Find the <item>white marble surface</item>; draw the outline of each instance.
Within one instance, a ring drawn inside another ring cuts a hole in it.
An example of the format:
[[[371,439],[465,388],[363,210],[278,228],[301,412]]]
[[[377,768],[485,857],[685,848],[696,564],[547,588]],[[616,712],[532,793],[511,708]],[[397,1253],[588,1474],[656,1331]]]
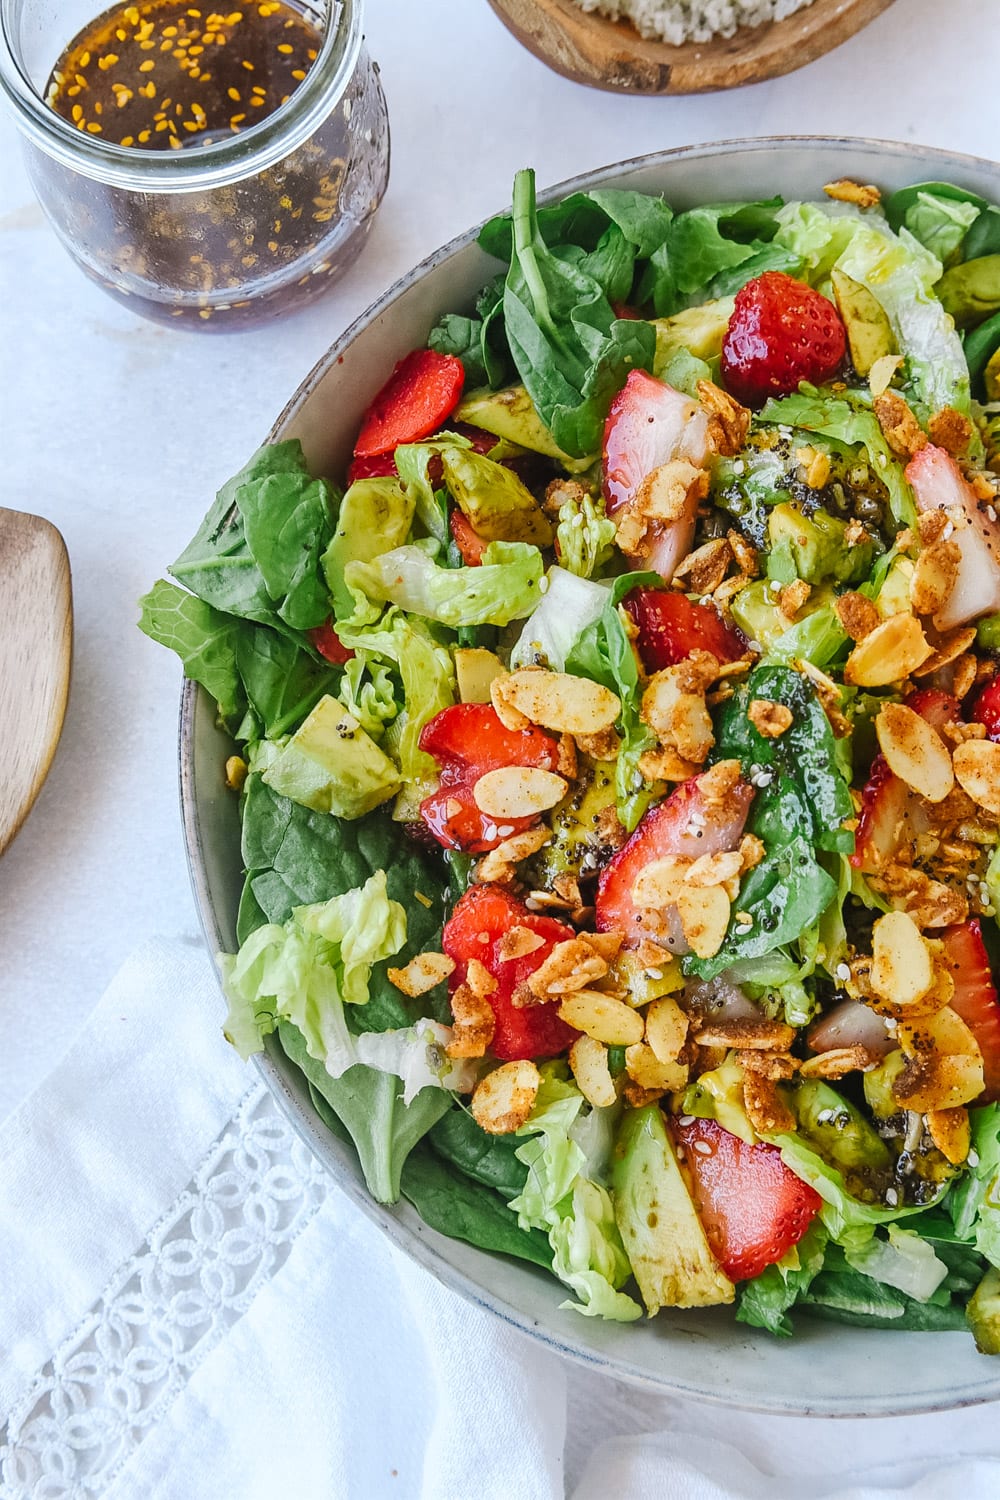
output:
[[[0,118],[0,503],[46,514],[67,538],[74,574],[77,649],[65,734],[49,781],[20,836],[0,863],[0,1117],[19,1102],[61,1057],[125,955],[146,937],[196,931],[177,811],[175,741],[179,667],[135,630],[136,599],[186,543],[216,488],[254,448],[302,376],[340,330],[393,280],[433,248],[505,203],[514,169],[534,163],[541,186],[617,158],[687,142],[772,133],[844,133],[917,141],[989,156],[1000,150],[1000,49],[995,0],[899,0],[870,28],[833,54],[785,79],[723,95],[645,100],[591,92],[553,76],[509,37],[483,0],[372,0],[368,7],[368,42],[382,69],[394,134],[391,184],[368,248],[346,279],[314,308],[262,331],[217,337],[160,329],[113,303],[73,268],[33,203],[9,117]]]

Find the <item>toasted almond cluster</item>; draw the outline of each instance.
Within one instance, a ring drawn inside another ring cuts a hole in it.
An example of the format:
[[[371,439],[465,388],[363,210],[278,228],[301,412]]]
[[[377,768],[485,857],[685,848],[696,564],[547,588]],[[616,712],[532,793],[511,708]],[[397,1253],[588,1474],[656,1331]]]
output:
[[[748,718],[762,737],[770,739],[777,739],[789,729],[793,722],[793,715],[790,709],[784,704],[762,699],[753,699],[748,707]]]
[[[469,981],[457,986],[451,996],[451,1007],[454,1019],[452,1039],[445,1050],[450,1058],[482,1058],[493,1039],[495,1027],[495,1015],[486,995],[477,995]]]
[[[474,868],[473,880],[478,883],[510,883],[517,877],[517,864],[536,853],[553,839],[551,830],[545,824],[513,835],[499,844],[480,859]]]
[[[933,616],[941,611],[950,598],[958,579],[962,553],[957,543],[950,538],[942,538],[923,550],[917,559],[910,584],[910,602],[915,614],[922,616]]]
[[[907,1064],[893,1084],[893,1095],[903,1107],[921,1113],[955,1109],[976,1099],[983,1092],[984,1078],[982,1053],[970,1029],[949,1005],[932,1014],[918,1018],[912,1022],[898,1025],[897,1036]]]
[[[743,1081],[743,1102],[749,1120],[757,1134],[765,1137],[778,1133],[795,1131],[796,1125],[795,1118],[781,1094],[777,1081],[764,1072],[745,1065]]]
[[[696,649],[686,660],[657,672],[650,678],[642,698],[641,717],[666,748],[673,749],[683,760],[699,765],[704,762],[714,742],[714,732],[706,700],[706,690],[718,676],[719,662],[711,653]]]
[[[955,776],[962,788],[977,806],[996,816],[1000,816],[1000,744],[987,740],[966,740],[955,748],[953,760]]]
[[[823,190],[832,199],[849,203],[862,208],[874,207],[881,202],[881,191],[877,186],[870,184],[861,184],[851,179],[843,178],[825,184]]]
[[[727,536],[711,539],[687,555],[675,569],[673,577],[674,582],[683,582],[690,591],[701,595],[712,594],[722,583],[728,572],[734,556],[731,544]]]
[[[711,381],[702,380],[697,383],[697,392],[702,408],[709,416],[708,441],[711,450],[721,456],[735,456],[745,447],[752,416],[752,412]],[[740,567],[744,567],[742,560],[738,559]]]
[[[530,1117],[541,1080],[536,1064],[527,1060],[518,1060],[505,1063],[480,1080],[473,1092],[471,1100],[471,1112],[478,1125],[489,1134],[510,1134],[520,1128]]]
[[[812,591],[811,586],[803,580],[797,579],[780,590],[777,601],[779,611],[791,624],[795,621],[798,615],[810,598]]]
[[[816,1054],[803,1062],[800,1067],[801,1076],[807,1078],[812,1077],[837,1080],[854,1071],[866,1071],[876,1066],[881,1059],[881,1054],[859,1044],[833,1049]]]
[[[708,471],[681,459],[673,459],[646,475],[631,500],[616,512],[615,518],[617,542],[622,551],[632,558],[648,557],[657,528],[676,522],[692,512],[693,507],[708,495],[710,481]],[[691,414],[697,409],[692,401]]]
[[[928,425],[928,432],[931,443],[944,449],[956,458],[961,458],[966,452],[973,435],[973,426],[968,417],[950,406],[943,408],[932,416]]]
[[[841,625],[849,637],[856,643],[861,642],[877,628],[880,622],[880,617],[874,603],[865,596],[855,592],[849,592],[840,596],[835,602],[834,608]]]
[[[909,405],[897,392],[888,389],[874,399],[874,408],[877,419],[888,444],[896,456],[907,461],[928,444],[928,440]]]

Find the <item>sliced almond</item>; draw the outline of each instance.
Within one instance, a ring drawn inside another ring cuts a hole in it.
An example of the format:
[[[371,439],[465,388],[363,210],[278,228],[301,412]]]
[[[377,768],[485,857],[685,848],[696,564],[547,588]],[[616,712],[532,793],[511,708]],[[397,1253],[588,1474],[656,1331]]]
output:
[[[488,772],[478,779],[473,788],[473,797],[480,810],[498,820],[536,816],[556,806],[566,794],[568,785],[564,778],[555,773],[534,767],[508,766]]]
[[[541,1081],[539,1071],[532,1061],[518,1060],[506,1063],[487,1075],[477,1085],[471,1097],[471,1111],[474,1118],[483,1130],[491,1134],[510,1134],[520,1128],[530,1116]]]
[[[502,963],[513,961],[529,955],[545,945],[545,940],[535,932],[528,928],[520,925],[516,925],[502,934],[497,942],[496,951],[497,961]]]
[[[506,694],[511,675],[505,674],[492,679],[490,685],[490,702],[505,728],[514,732],[529,728],[532,722],[526,715],[507,700]]]
[[[569,1063],[578,1086],[585,1099],[595,1108],[605,1108],[615,1104],[617,1099],[617,1091],[609,1068],[607,1047],[590,1036],[582,1035],[569,1048]]]
[[[479,960],[474,957],[468,960],[466,974],[466,982],[475,997],[484,999],[495,992],[498,987],[497,981],[493,976]]]
[[[581,941],[608,963],[613,962],[617,957],[624,943],[624,932],[612,930],[603,932],[585,932],[580,934]]]
[[[679,520],[689,512],[692,502],[706,497],[709,486],[709,476],[707,471],[682,459],[674,459],[653,470],[642,480],[635,494],[634,507],[641,516],[653,521],[670,522]]]
[[[795,1040],[796,1033],[793,1027],[761,1015],[726,1019],[707,1019],[696,1025],[696,1038],[700,1046],[759,1050],[773,1052],[786,1052]]]
[[[595,734],[578,734],[575,738],[575,742],[580,752],[597,761],[610,762],[617,758],[621,749],[621,740],[614,728],[607,728]]]
[[[917,615],[932,615],[941,610],[950,597],[958,579],[962,553],[957,543],[950,539],[941,539],[923,550],[918,557],[910,584],[910,602]]]
[[[754,868],[763,860],[766,852],[765,844],[756,836],[751,834],[745,834],[741,840],[739,847],[739,851],[741,859],[741,873],[745,873]]]
[[[968,1111],[963,1105],[951,1108],[928,1111],[925,1117],[927,1129],[933,1143],[951,1164],[960,1165],[968,1159],[971,1143],[971,1135]]]
[[[552,830],[544,825],[525,830],[508,838],[484,856],[475,867],[474,880],[479,883],[507,883],[515,878],[517,863],[537,852],[552,839]]]
[[[987,740],[968,740],[956,747],[953,758],[955,776],[965,792],[977,805],[1000,817],[1000,744]]]
[[[697,392],[701,406],[709,417],[709,445],[711,450],[721,455],[734,456],[740,452],[745,445],[753,413],[711,381],[702,380],[697,383]],[[751,568],[744,568],[747,573],[751,573]]]
[[[881,202],[881,191],[877,186],[870,184],[862,184],[852,179],[842,178],[825,184],[823,191],[832,199],[853,204],[862,208],[874,207]]]
[[[932,803],[939,803],[947,797],[954,787],[954,775],[948,749],[937,730],[924,718],[906,705],[891,703],[883,706],[876,719],[875,728],[880,747],[891,770],[916,792]]]
[[[903,911],[892,911],[876,919],[873,928],[873,958],[869,979],[873,994],[897,1008],[904,1009],[922,1000],[932,989],[935,978],[931,952],[912,918]]]
[[[451,996],[451,1006],[454,1019],[452,1038],[446,1049],[448,1056],[454,1058],[477,1058],[483,1056],[493,1037],[495,1026],[495,1015],[487,1000],[475,995],[468,984],[460,984]]]
[[[975,640],[977,629],[973,626],[958,628],[950,634],[937,640],[931,655],[919,668],[914,670],[913,675],[917,677],[924,677],[941,670],[956,661],[965,653]]]
[[[651,1002],[645,1009],[645,1038],[661,1064],[676,1061],[686,1044],[689,1023],[688,1018],[677,1002],[672,997],[664,997]]]
[[[730,920],[731,903],[728,894],[721,886],[695,887],[684,885],[678,894],[677,906],[684,935],[693,952],[700,958],[712,958],[723,945]]]
[[[574,938],[555,944],[540,966],[530,975],[527,982],[533,993],[540,998],[549,998],[587,988],[607,974],[608,963],[581,938]]]
[[[874,1052],[859,1043],[852,1046],[832,1049],[815,1055],[802,1062],[800,1068],[801,1076],[806,1078],[839,1079],[854,1071],[864,1071],[876,1065],[881,1059],[882,1054]]]
[[[723,885],[741,873],[743,868],[743,858],[740,850],[702,855],[691,864],[684,877],[687,884],[700,887]]]
[[[733,558],[732,548],[727,538],[718,537],[712,539],[690,553],[676,568],[673,575],[674,581],[683,580],[691,592],[701,595],[710,594],[721,584],[727,573]]]
[[[629,1046],[641,1041],[644,1033],[644,1023],[641,1015],[618,999],[595,990],[581,990],[562,1000],[558,1014],[569,1025],[606,1045]]]
[[[632,900],[639,908],[663,909],[676,903],[680,889],[692,864],[691,860],[681,856],[667,856],[661,859],[651,861],[643,867],[632,889]]]
[[[877,398],[888,390],[897,371],[904,363],[903,356],[888,354],[881,356],[874,361],[869,372],[869,385],[873,398]]]
[[[674,1092],[686,1086],[689,1074],[688,1066],[675,1060],[665,1062],[660,1060],[648,1044],[641,1042],[627,1047],[625,1053],[626,1070],[630,1079],[644,1089]]]
[[[918,621],[914,615],[900,613],[887,619],[855,646],[847,660],[844,675],[848,683],[865,687],[886,686],[908,676],[923,664],[933,652]]]
[[[416,956],[403,968],[388,968],[387,973],[390,982],[404,994],[411,998],[416,998],[428,992],[451,975],[455,967],[454,961],[442,953],[428,952]]]
[[[560,733],[567,733],[575,736],[596,734],[613,726],[621,710],[620,699],[607,688],[589,679],[568,674],[528,668],[521,668],[500,681],[500,692],[503,702],[533,723]]]

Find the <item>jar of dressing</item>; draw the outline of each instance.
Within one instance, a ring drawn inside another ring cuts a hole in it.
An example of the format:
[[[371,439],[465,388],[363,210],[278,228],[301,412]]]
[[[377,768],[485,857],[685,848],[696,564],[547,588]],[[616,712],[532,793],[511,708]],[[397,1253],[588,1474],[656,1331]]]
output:
[[[363,47],[360,0],[230,0],[231,9],[177,0],[144,0],[119,4],[95,18],[88,0],[0,0],[0,84],[13,105],[38,199],[65,247],[89,276],[137,312],[164,323],[211,331],[247,327],[313,299],[354,262],[387,186],[389,164],[389,124],[378,72]]]

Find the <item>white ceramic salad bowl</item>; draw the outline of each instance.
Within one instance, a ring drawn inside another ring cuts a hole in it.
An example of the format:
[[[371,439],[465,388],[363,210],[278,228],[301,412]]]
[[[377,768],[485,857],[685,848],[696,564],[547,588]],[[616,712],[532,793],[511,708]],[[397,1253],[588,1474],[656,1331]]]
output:
[[[354,1203],[399,1246],[448,1286],[558,1351],[614,1375],[669,1393],[782,1414],[883,1415],[951,1408],[1000,1398],[1000,1362],[978,1354],[968,1334],[877,1331],[802,1318],[792,1340],[781,1340],[734,1322],[730,1311],[674,1312],[640,1324],[612,1324],[559,1309],[566,1290],[538,1269],[474,1249],[429,1229],[405,1201],[387,1209],[369,1198],[354,1152],[330,1133],[313,1110],[305,1081],[271,1037],[256,1065],[295,1127]],[[781,193],[787,198],[815,198],[825,181],[846,176],[893,190],[915,181],[946,180],[1000,201],[1000,165],[984,160],[871,140],[773,138],[712,144],[655,154],[600,169],[560,185],[548,198],[606,183],[661,194],[675,207]],[[396,284],[341,337],[303,382],[269,434],[272,440],[300,437],[313,471],[337,477],[345,470],[360,417],[398,358],[422,343],[439,314],[469,302],[495,265],[478,246],[474,229],[441,249]],[[238,806],[222,781],[227,745],[207,693],[188,682],[183,693],[180,728],[181,797],[186,841],[196,898],[211,952],[233,951],[241,880]]]

